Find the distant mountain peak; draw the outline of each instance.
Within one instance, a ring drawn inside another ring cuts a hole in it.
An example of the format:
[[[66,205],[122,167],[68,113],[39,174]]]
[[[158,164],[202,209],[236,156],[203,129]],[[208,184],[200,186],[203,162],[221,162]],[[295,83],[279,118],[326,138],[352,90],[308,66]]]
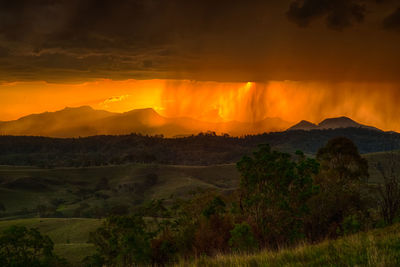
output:
[[[138,115],[142,116],[144,115],[149,116],[162,117],[152,108],[144,108],[140,109],[136,109],[125,112],[120,115]]]
[[[380,129],[370,126],[365,125],[358,123],[350,118],[345,116],[329,118],[323,120],[317,125],[307,121],[303,120],[299,123],[289,128],[288,131],[293,130],[303,130],[307,131],[317,129],[323,130],[324,129],[328,129],[349,128],[361,128],[373,130],[381,131]]]
[[[304,120],[300,121],[300,122],[293,126],[288,129],[289,131],[292,130],[310,130],[317,129],[318,127],[317,125],[308,121]]]
[[[87,105],[82,105],[84,106],[74,107],[69,107],[67,106],[63,109],[59,111],[62,111],[77,110],[94,110],[93,108]]]
[[[357,127],[361,127],[365,125],[360,124],[349,118],[344,116],[340,116],[342,117],[330,118],[328,118],[319,123],[318,126],[321,128],[338,128]]]

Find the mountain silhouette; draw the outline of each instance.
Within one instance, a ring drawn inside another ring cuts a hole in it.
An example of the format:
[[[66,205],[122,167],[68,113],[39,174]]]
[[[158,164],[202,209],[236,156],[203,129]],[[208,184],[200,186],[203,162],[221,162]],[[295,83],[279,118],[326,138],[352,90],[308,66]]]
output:
[[[13,121],[0,122],[0,134],[5,135],[28,135],[45,136],[58,137],[81,136],[88,136],[96,134],[96,130],[89,127],[89,125],[94,121],[100,120],[107,117],[113,116],[115,113],[102,110],[95,110],[88,106],[80,106],[82,107],[73,108],[67,107],[62,110],[54,112],[47,112],[25,116]]]
[[[80,137],[96,135],[120,135],[134,133],[138,133],[150,135],[161,134],[168,137],[196,134],[200,132],[213,131],[220,134],[225,133],[236,136],[276,131],[282,131],[289,127],[289,123],[279,118],[265,118],[264,120],[252,123],[232,121],[226,122],[222,121],[218,117],[216,122],[208,122],[187,117],[171,118],[163,117],[154,110],[150,108],[144,109],[137,109],[123,113],[114,113],[102,110],[96,110],[88,106],[84,106],[73,108],[66,108],[59,111],[28,115],[17,120],[4,122],[0,122],[0,135],[23,135],[57,137]]]
[[[288,131],[297,130],[303,130],[307,131],[319,129],[319,130],[328,129],[349,128],[361,128],[379,131],[381,131],[381,130],[375,127],[361,124],[347,117],[343,116],[341,117],[333,118],[329,118],[324,120],[317,125],[310,122],[304,120],[293,126],[287,129]]]
[[[288,129],[289,131],[292,130],[311,130],[318,129],[318,125],[317,125],[305,120],[303,120],[297,124],[293,126]]]

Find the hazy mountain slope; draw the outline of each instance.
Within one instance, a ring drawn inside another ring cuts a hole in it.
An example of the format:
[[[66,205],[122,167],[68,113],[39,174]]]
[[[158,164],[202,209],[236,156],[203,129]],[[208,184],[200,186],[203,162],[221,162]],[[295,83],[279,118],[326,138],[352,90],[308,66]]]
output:
[[[267,118],[261,121],[253,123],[247,123],[231,121],[232,122],[206,122],[187,117],[175,118],[166,118],[160,115],[151,108],[145,109],[138,109],[123,113],[115,113],[99,110],[95,110],[87,106],[76,108],[66,108],[60,111],[37,114],[27,116],[14,121],[4,122],[0,123],[0,134],[5,135],[23,135],[57,137],[73,137],[99,135],[120,135],[134,133],[148,134],[149,135],[161,134],[168,137],[196,134],[202,132],[213,131],[219,134],[226,133],[233,135],[238,135],[255,134],[274,131],[282,131],[288,127],[289,123],[278,118]]]
[[[66,108],[62,110],[54,112],[47,112],[39,114],[34,114],[26,116],[14,121],[4,122],[0,124],[0,133],[4,135],[29,135],[42,136],[61,137],[82,136],[86,136],[98,134],[98,130],[89,125],[94,121],[106,118],[114,115],[116,113],[113,113],[101,110],[95,110],[88,106],[83,106],[76,108]]]

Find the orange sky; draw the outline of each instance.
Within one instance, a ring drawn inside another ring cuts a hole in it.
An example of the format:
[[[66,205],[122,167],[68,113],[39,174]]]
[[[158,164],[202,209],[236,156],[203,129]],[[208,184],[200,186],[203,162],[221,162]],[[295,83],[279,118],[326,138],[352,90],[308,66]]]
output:
[[[42,82],[14,82],[0,85],[0,120],[12,120],[28,114],[59,110],[67,106],[73,107],[88,105],[96,109],[102,109],[115,112],[122,112],[140,108],[153,108],[159,113],[168,117],[179,117],[186,116],[208,121],[228,120],[247,121],[254,121],[261,120],[266,117],[279,117],[290,122],[297,122],[303,119],[318,122],[327,117],[348,116],[359,122],[375,126],[385,130],[393,130],[400,131],[400,120],[397,115],[397,101],[399,94],[396,85],[389,83],[335,83],[278,81],[266,83],[242,83],[204,82],[184,80],[130,80],[116,81],[105,79],[77,84],[58,84]]]

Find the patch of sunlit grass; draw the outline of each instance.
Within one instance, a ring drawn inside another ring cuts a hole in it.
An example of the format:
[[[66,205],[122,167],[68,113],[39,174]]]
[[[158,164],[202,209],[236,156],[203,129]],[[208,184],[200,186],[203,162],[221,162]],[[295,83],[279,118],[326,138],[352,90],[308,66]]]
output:
[[[267,251],[263,251],[258,253],[245,255],[236,254],[226,255],[219,255],[212,258],[206,257],[202,257],[190,262],[181,260],[176,266],[206,266],[210,267],[225,266],[246,266],[250,267],[257,266],[400,266],[400,224],[384,229],[375,230],[367,233],[362,233],[346,237],[332,241],[327,241],[314,245],[303,244],[291,249],[282,249],[277,252]]]

